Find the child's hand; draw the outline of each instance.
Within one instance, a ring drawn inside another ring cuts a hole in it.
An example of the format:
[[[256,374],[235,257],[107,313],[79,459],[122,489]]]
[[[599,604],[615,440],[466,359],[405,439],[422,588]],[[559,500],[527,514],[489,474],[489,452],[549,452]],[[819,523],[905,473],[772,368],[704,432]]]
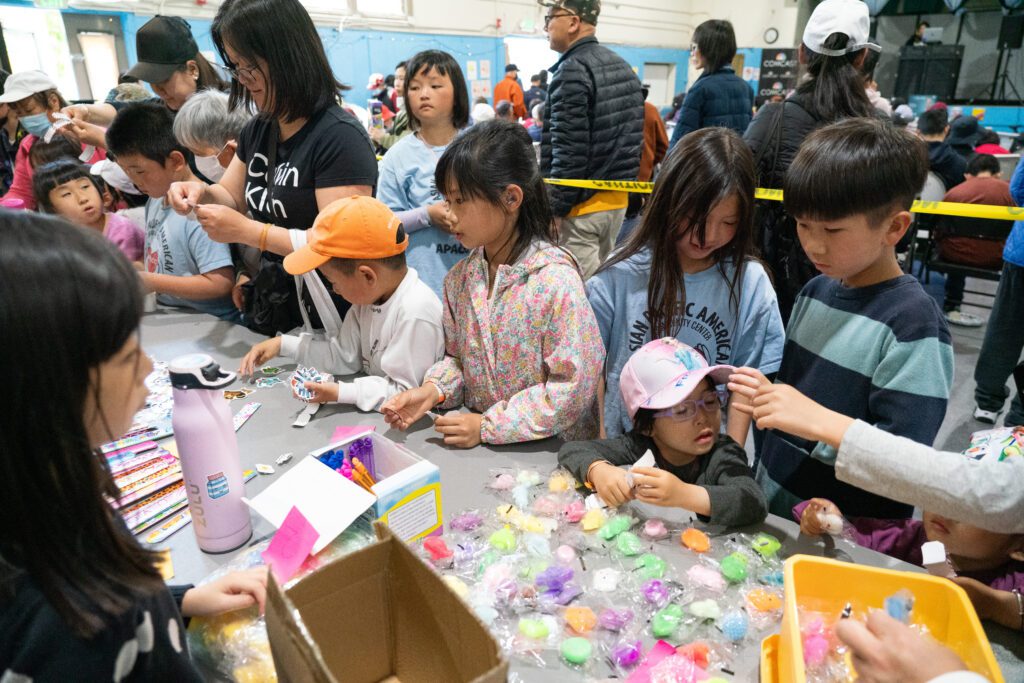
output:
[[[963,577],[957,577],[950,579],[965,590],[980,619],[993,621],[1013,630],[1020,630],[1020,616],[1016,596],[1010,591],[998,590],[974,579]]]
[[[233,303],[238,310],[244,312],[244,306],[243,285],[250,281],[251,278],[245,274],[240,274],[237,278],[231,294]]]
[[[267,571],[266,566],[254,569],[233,572],[221,578],[204,585],[195,587],[187,591],[182,599],[181,612],[185,617],[209,616],[250,607],[257,604],[261,615],[264,610],[266,595]]]
[[[282,341],[280,336],[260,342],[252,347],[252,348],[241,361],[238,373],[240,376],[247,377],[254,375],[257,367],[267,362],[279,354],[281,350]]]
[[[234,209],[218,204],[201,204],[194,207],[195,215],[199,223],[210,238],[216,242],[223,243],[245,243],[249,228],[255,223]]]
[[[800,524],[801,533],[810,536],[820,536],[828,532],[820,518],[825,515],[833,515],[841,518],[841,512],[834,503],[826,499],[820,498],[812,498],[804,509],[801,515]]]
[[[775,429],[810,440],[821,441],[838,448],[847,429],[854,420],[841,414],[828,409],[807,397],[791,386],[783,384],[769,384],[760,386],[753,400],[752,414],[759,429]]]
[[[755,368],[747,367],[736,368],[736,372],[731,374],[727,386],[732,394],[730,405],[735,406],[742,412],[748,415],[752,414],[751,404],[759,389],[763,386],[770,386],[771,384],[765,375]]]
[[[463,448],[471,448],[481,444],[481,431],[482,415],[475,413],[450,413],[438,417],[435,421],[435,431],[444,435],[444,444]]]
[[[193,210],[201,201],[207,187],[206,184],[199,181],[173,182],[169,189],[167,197],[168,202],[175,212],[184,216]]]
[[[450,231],[452,225],[451,214],[445,202],[440,202],[428,206],[428,214],[433,225],[446,231]]]
[[[670,507],[684,507],[681,502],[681,491],[683,483],[679,478],[667,471],[659,468],[633,467],[632,471],[635,490],[634,495],[637,500],[656,505]]]
[[[440,401],[438,391],[432,383],[427,383],[420,387],[404,391],[394,396],[383,403],[380,410],[383,414],[388,425],[403,431],[407,429],[414,423],[422,417]]]
[[[588,475],[589,480],[593,486],[596,494],[609,506],[618,507],[633,499],[634,493],[628,482],[625,471],[607,462],[599,461],[592,466]]]
[[[316,383],[318,382],[306,381],[303,386],[312,393],[312,397],[307,401],[310,403],[322,403],[337,402],[339,395],[339,384],[335,382]]]

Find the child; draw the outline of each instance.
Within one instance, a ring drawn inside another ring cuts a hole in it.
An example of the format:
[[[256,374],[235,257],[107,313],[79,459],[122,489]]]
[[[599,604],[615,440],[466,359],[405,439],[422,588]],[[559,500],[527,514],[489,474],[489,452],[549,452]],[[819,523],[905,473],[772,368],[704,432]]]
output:
[[[434,181],[434,171],[439,159],[460,130],[467,126],[469,114],[467,90],[460,67],[450,54],[436,50],[428,50],[417,54],[407,62],[407,75],[403,92],[413,134],[400,139],[387,153],[381,162],[377,197],[395,211],[409,235],[408,261],[420,274],[423,281],[440,296],[445,274],[469,252],[451,233],[450,214]]]
[[[779,379],[834,411],[930,445],[942,423],[952,380],[953,358],[949,332],[938,306],[915,278],[902,272],[894,248],[911,222],[909,209],[928,172],[925,146],[903,130],[881,120],[858,118],[823,127],[807,138],[787,172],[784,189],[786,211],[795,218],[802,248],[821,274],[808,283],[799,294],[789,324]],[[894,519],[911,517],[912,507],[839,482],[833,468],[837,452],[830,446],[774,431],[765,436],[757,475],[774,514],[787,515],[795,504],[816,495],[827,497],[852,516]]]
[[[36,168],[33,180],[34,193],[38,206],[43,212],[57,214],[75,224],[95,230],[114,243],[129,260],[136,263],[141,262],[145,238],[144,232],[129,220],[116,214],[104,212],[102,197],[95,178],[87,167],[72,159],[61,159]]]
[[[928,541],[940,541],[945,547],[949,567],[956,575],[955,581],[966,590],[980,617],[992,620],[1014,630],[1022,630],[1018,599],[1013,592],[1024,590],[1024,534],[997,533],[950,519],[926,510],[921,520],[910,519],[886,520],[863,518],[849,518],[854,540],[860,545],[912,564],[922,565],[922,546]],[[822,515],[842,516],[839,508],[828,499],[815,498],[794,506],[793,514],[800,524],[802,533],[812,536],[819,536],[826,532],[821,520]]]
[[[330,203],[316,218],[308,245],[288,255],[283,262],[288,273],[299,276],[317,267],[331,283],[335,292],[352,303],[336,338],[315,342],[310,334],[278,336],[255,345],[241,363],[240,374],[252,375],[256,366],[278,355],[296,358],[301,363],[334,374],[365,373],[369,376],[342,383],[305,384],[314,394],[313,401],[355,404],[361,411],[377,411],[383,401],[400,392],[420,385],[427,370],[445,355],[441,304],[437,296],[419,279],[416,269],[407,268],[405,254],[409,241],[398,218],[380,201],[366,196],[353,196]]]
[[[0,447],[5,455],[0,493],[11,509],[34,510],[30,516],[5,515],[0,529],[0,668],[6,681],[114,680],[203,680],[189,659],[181,616],[204,616],[264,604],[266,571],[239,572],[199,587],[166,587],[156,566],[160,555],[139,544],[109,503],[120,496],[99,446],[126,433],[149,392],[144,381],[152,365],[140,346],[138,331],[142,302],[136,272],[111,244],[65,222],[25,211],[6,214],[0,236],[0,290],[20,294],[5,298],[0,310],[0,370],[12,392],[0,417]],[[40,384],[62,387],[42,403],[34,396]],[[40,340],[49,340],[46,363],[25,363],[40,353]],[[47,491],[46,505],[37,505],[39,491]]]
[[[633,428],[619,392],[620,373],[628,358],[651,339],[672,336],[698,351],[708,363],[756,366],[767,376],[778,371],[785,337],[774,290],[762,265],[753,256],[751,225],[754,187],[753,161],[748,148],[739,136],[725,128],[708,128],[693,133],[682,141],[667,158],[639,226],[626,243],[587,283],[587,290],[609,357],[605,368],[604,429],[609,438],[627,433]],[[745,444],[750,418],[730,408],[726,432],[739,444]]]
[[[121,110],[107,130],[107,148],[135,185],[151,198],[146,207],[146,233],[144,270],[139,273],[145,287],[158,294],[157,301],[165,305],[187,307],[238,323],[240,316],[230,297],[235,275],[228,245],[214,242],[204,231],[196,219],[176,214],[164,200],[172,182],[194,180],[185,157],[185,150],[172,135],[173,115],[163,104],[133,103]]]
[[[670,337],[646,343],[626,361],[619,386],[634,426],[631,431],[615,438],[565,443],[559,451],[558,463],[572,472],[582,484],[590,484],[603,501],[616,507],[632,499],[668,507],[678,507],[695,512],[702,521],[725,526],[741,526],[763,522],[767,514],[767,503],[749,467],[745,450],[727,435],[720,434],[721,415],[729,394],[714,387],[725,383],[733,368],[723,365],[709,366],[705,358],[696,350]],[[636,467],[631,470],[635,488],[627,481],[627,472],[619,467],[635,464],[649,449],[654,455],[658,468]]]
[[[55,135],[49,143],[41,139],[32,145],[28,155],[30,167],[34,170],[44,165],[60,159],[69,159],[77,161],[80,154],[80,145],[60,135]]]
[[[404,392],[384,403],[382,410],[388,423],[404,430],[437,405],[450,409],[462,404],[476,412],[438,416],[434,424],[448,445],[470,448],[482,442],[497,444],[520,442],[561,435],[565,438],[592,438],[596,433],[595,395],[604,354],[599,331],[572,256],[552,244],[550,209],[529,136],[520,125],[505,121],[490,121],[470,128],[452,143],[438,163],[434,179],[451,206],[454,236],[472,252],[447,274],[444,285],[445,358],[430,369],[421,387]]]

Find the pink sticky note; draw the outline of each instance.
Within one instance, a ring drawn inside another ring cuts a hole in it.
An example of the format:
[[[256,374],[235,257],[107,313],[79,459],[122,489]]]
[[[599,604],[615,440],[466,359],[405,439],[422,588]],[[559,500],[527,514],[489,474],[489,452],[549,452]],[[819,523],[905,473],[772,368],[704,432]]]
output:
[[[375,426],[340,426],[336,427],[330,441],[333,444],[344,441],[357,435],[376,430]]]
[[[297,507],[293,506],[287,515],[262,556],[271,569],[279,583],[284,584],[296,573],[310,553],[320,535]]]

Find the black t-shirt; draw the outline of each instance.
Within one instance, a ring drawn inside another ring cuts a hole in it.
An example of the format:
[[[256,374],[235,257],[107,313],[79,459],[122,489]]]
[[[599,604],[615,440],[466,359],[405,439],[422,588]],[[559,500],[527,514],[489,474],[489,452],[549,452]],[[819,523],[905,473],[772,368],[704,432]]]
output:
[[[287,140],[277,145],[272,193],[268,197],[267,184],[268,153],[271,131],[276,129],[266,117],[257,117],[246,124],[239,136],[238,157],[245,163],[247,172],[244,193],[246,207],[255,220],[291,229],[310,229],[318,212],[315,189],[354,185],[375,186],[377,181],[377,164],[370,138],[357,119],[337,105],[332,105],[317,113],[297,132]]]

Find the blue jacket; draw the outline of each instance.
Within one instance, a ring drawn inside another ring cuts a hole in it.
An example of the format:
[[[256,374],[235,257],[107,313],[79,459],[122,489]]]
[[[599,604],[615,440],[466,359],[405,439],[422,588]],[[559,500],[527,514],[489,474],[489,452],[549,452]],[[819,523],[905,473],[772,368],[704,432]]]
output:
[[[716,71],[702,74],[694,83],[685,97],[670,143],[670,149],[685,135],[700,128],[717,126],[731,128],[741,135],[745,132],[752,118],[753,98],[753,91],[747,83],[737,76],[731,66],[724,66]]]
[[[1024,220],[1016,220],[1004,247],[1003,260],[1019,267],[1024,267]],[[1010,183],[1010,192],[1016,206],[1024,206],[1024,163],[1018,163]]]

